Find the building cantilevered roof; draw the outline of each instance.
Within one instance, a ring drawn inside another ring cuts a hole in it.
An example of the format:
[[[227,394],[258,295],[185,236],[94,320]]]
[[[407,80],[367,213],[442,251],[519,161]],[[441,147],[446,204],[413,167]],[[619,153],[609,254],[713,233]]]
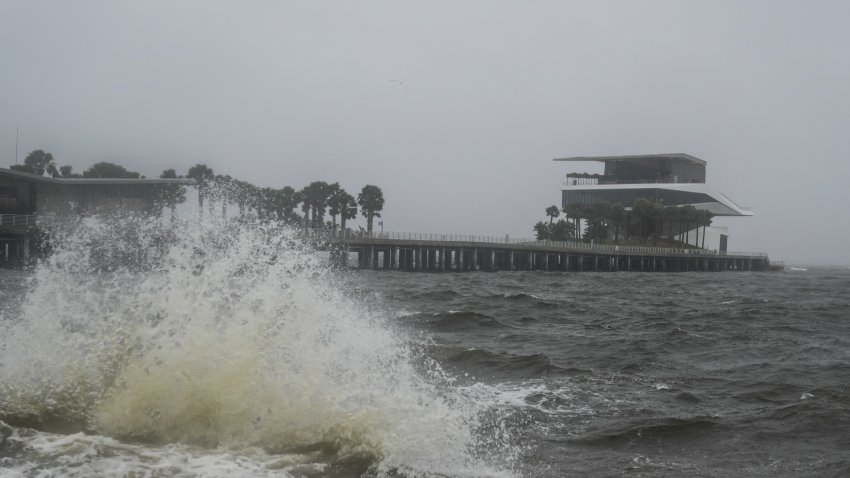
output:
[[[613,161],[626,161],[635,160],[658,159],[668,159],[678,161],[688,162],[693,164],[706,165],[705,161],[684,153],[668,153],[664,154],[633,155],[613,156],[581,156],[561,158],[555,158],[554,161],[569,161],[573,162],[592,161],[602,162]]]

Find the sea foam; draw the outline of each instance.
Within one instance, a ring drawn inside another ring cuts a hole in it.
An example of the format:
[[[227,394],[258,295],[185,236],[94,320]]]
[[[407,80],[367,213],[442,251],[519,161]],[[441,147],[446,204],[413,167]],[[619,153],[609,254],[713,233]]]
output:
[[[268,454],[312,453],[318,466],[333,466],[379,474],[510,475],[515,447],[504,432],[495,439],[487,430],[504,428],[490,404],[468,399],[443,371],[390,325],[389,315],[346,294],[346,282],[299,238],[299,232],[274,223],[167,221],[143,218],[87,219],[55,234],[54,253],[35,267],[31,285],[16,317],[8,317],[0,339],[0,417],[10,423],[61,432],[81,431],[126,442],[139,442],[157,446],[180,444],[217,450],[221,453],[254,447]]]

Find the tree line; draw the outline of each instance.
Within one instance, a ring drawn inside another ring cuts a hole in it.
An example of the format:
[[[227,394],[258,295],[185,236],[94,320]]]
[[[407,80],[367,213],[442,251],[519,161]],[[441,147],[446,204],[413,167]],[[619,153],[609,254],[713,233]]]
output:
[[[84,170],[82,174],[72,173],[72,166],[69,165],[57,167],[52,154],[39,149],[31,152],[26,156],[22,164],[11,165],[10,169],[35,175],[42,176],[46,173],[53,178],[120,178],[133,179],[146,178],[139,173],[128,170],[122,166],[108,162],[99,162]]]
[[[345,229],[347,220],[356,218],[358,210],[367,221],[367,231],[372,232],[375,218],[380,218],[385,200],[381,189],[374,185],[365,185],[355,198],[336,182],[315,181],[298,190],[290,186],[281,188],[259,187],[227,175],[216,175],[212,169],[203,164],[197,164],[189,169],[185,177],[193,179],[198,183],[200,206],[203,210],[205,200],[211,212],[217,202],[222,208],[222,214],[226,215],[227,203],[236,204],[243,215],[247,209],[253,210],[260,217],[266,219],[276,219],[292,224],[299,224],[305,227],[319,228],[328,227],[336,230],[338,217],[340,228]],[[172,168],[162,173],[161,178],[177,178],[176,173]],[[331,223],[326,223],[325,218],[326,214],[332,218]],[[303,215],[298,214],[299,209]]]
[[[167,169],[160,174],[160,178],[167,179],[189,178],[198,182],[199,206],[202,212],[206,204],[211,215],[218,206],[223,216],[227,215],[228,204],[235,204],[239,209],[240,215],[252,210],[259,218],[280,220],[290,224],[315,228],[327,227],[336,229],[338,217],[340,228],[345,229],[347,221],[356,218],[358,210],[367,221],[367,231],[372,232],[375,218],[380,218],[385,202],[382,190],[376,185],[366,185],[355,197],[340,186],[338,182],[315,181],[298,190],[288,185],[282,188],[258,187],[248,182],[225,175],[217,174],[205,164],[197,164],[189,168],[185,176],[178,175],[175,169]],[[37,150],[30,153],[20,165],[12,165],[10,169],[41,176],[46,173],[55,178],[111,178],[144,179],[146,177],[115,163],[105,162],[96,163],[81,174],[73,173],[71,166],[57,167],[52,154]],[[156,189],[158,206],[174,209],[186,200],[184,187],[178,185],[158,185]],[[326,214],[331,217],[330,223],[325,222]]]
[[[714,215],[708,211],[698,209],[690,205],[678,206],[665,206],[660,202],[643,198],[636,200],[631,209],[627,209],[620,203],[601,202],[590,204],[572,203],[562,210],[553,205],[546,208],[545,212],[549,219],[548,223],[541,221],[532,226],[538,240],[552,240],[561,241],[580,240],[591,242],[605,243],[611,240],[615,243],[619,243],[621,237],[628,241],[636,241],[643,244],[651,242],[657,246],[659,238],[665,235],[669,238],[679,236],[683,238],[682,244],[690,244],[690,231],[696,227],[695,243],[701,243],[703,248],[705,244],[705,228],[711,225]],[[554,221],[562,212],[567,216],[567,220]],[[698,233],[702,227],[702,236]]]

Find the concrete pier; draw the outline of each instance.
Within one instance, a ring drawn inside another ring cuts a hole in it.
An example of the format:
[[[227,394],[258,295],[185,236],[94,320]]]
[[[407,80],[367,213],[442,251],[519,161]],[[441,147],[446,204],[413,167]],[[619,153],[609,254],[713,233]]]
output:
[[[310,232],[321,246],[357,253],[357,264],[360,269],[393,270],[420,272],[510,271],[529,271],[533,270],[571,272],[591,271],[596,272],[703,272],[776,270],[765,253],[751,252],[718,252],[699,249],[685,249],[589,244],[577,242],[543,241],[476,236],[406,233],[354,233],[346,231],[315,230]]]

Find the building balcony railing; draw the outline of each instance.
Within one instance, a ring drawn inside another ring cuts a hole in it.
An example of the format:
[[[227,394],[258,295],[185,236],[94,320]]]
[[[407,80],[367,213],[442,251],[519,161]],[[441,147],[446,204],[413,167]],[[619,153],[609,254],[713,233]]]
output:
[[[37,215],[7,214],[0,214],[0,226],[16,226],[25,227],[37,225],[36,224]]]
[[[586,178],[568,178],[568,180],[563,182],[563,187],[577,187],[603,185],[623,185],[646,184],[704,184],[704,181],[695,180],[687,181],[676,179],[630,179]]]

